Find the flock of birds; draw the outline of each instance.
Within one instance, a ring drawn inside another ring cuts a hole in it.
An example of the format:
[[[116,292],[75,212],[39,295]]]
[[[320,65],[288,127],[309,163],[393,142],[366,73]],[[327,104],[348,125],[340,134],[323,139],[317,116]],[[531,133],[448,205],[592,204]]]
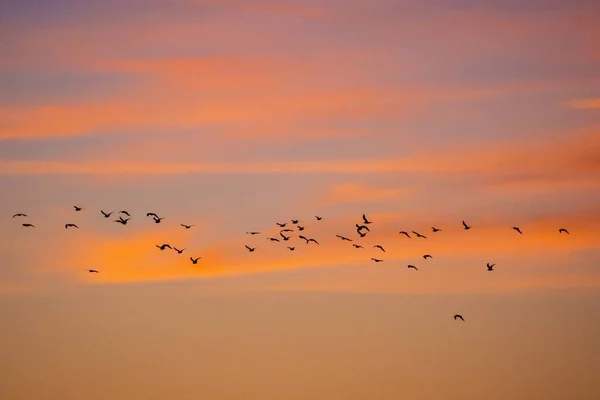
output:
[[[300,224],[300,220],[292,219],[289,226],[287,221],[283,223],[277,222],[276,224],[279,228],[279,237],[267,237],[266,239],[272,242],[288,242],[292,236],[291,233],[296,231],[290,227],[294,226],[299,234],[298,238],[304,240],[307,245],[311,243],[320,244],[316,239],[307,237],[303,232],[305,227]],[[127,210],[123,210],[116,212],[107,212],[100,210],[104,218],[109,219],[114,213],[119,217],[112,222],[118,223],[124,226],[131,220],[131,215]],[[360,222],[355,224],[356,231],[360,238],[363,238],[371,232],[369,225],[373,223],[364,213]],[[156,245],[159,250],[163,251],[169,249],[181,255],[186,249],[184,248],[180,249],[167,243]],[[427,239],[426,236],[416,231],[401,231],[397,233],[411,239],[411,232],[416,238]],[[363,249],[362,245],[355,243],[353,239],[339,234],[335,236],[342,241],[352,242],[352,246],[357,249]],[[146,217],[152,217],[154,224],[159,224],[165,219],[152,212],[147,212]],[[73,223],[67,223],[63,226],[67,229],[72,228],[79,229],[79,226]],[[189,259],[192,264],[197,264],[202,257],[195,257],[190,256]],[[29,216],[24,213],[16,213],[11,218],[26,218]],[[558,234],[571,234],[568,230],[564,228],[558,228]],[[462,224],[463,230],[470,230],[472,227],[463,220]],[[495,264],[486,263],[487,271],[494,271]],[[258,247],[252,247],[247,244],[244,247],[251,253],[255,251]],[[249,231],[245,233],[252,236],[263,234],[259,231]],[[372,247],[386,253],[385,248],[381,245],[377,244]],[[435,226],[431,226],[432,233],[438,233],[443,231]],[[512,225],[511,229],[522,235],[523,233],[520,228]],[[22,226],[28,228],[35,228],[35,225],[28,223],[22,223]],[[464,320],[463,316],[459,314],[454,314],[454,320]],[[418,271],[416,265],[408,264],[406,268]],[[383,259],[371,257],[372,261],[377,263],[385,261]],[[181,224],[184,229],[190,229],[196,225]],[[73,206],[75,212],[80,212],[84,208],[77,206]],[[426,260],[433,257],[429,254],[424,254],[422,258]],[[296,246],[287,246],[288,251],[295,251]],[[88,269],[87,272],[92,273],[100,273],[95,269]],[[320,221],[324,219],[320,216],[315,216],[315,220]]]

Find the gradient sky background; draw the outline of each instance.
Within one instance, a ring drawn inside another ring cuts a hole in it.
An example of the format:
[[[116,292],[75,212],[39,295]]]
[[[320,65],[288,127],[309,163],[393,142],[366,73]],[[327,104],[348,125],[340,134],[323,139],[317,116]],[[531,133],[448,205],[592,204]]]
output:
[[[597,1],[509,0],[306,0],[302,1],[180,0],[9,0],[0,2],[0,203],[4,216],[0,222],[0,399],[324,399],[599,399],[600,393],[600,141],[600,5]],[[307,245],[294,234],[290,241],[297,251],[244,232],[254,230],[277,236],[276,223],[298,218],[320,245]],[[134,217],[126,227],[103,218],[99,211],[129,210]],[[363,212],[373,221],[371,234],[361,240],[353,228]],[[164,241],[187,249],[182,255],[155,249]],[[12,214],[25,211],[36,229],[24,229]],[[336,233],[361,241],[362,251],[334,237]],[[429,239],[402,238],[399,230],[420,231]],[[143,215],[151,210],[166,218],[159,226]],[[497,263],[496,272],[486,272],[485,262]],[[80,230],[64,230],[64,223],[77,223]],[[454,313],[465,315],[466,323],[452,321]],[[244,244],[258,247],[254,253],[247,253]],[[204,257],[192,266],[189,255]],[[463,218],[474,228],[462,230]],[[197,224],[189,231],[179,223]],[[523,236],[509,228],[521,226]],[[383,244],[385,253],[371,247]],[[562,226],[572,233],[559,235]]]

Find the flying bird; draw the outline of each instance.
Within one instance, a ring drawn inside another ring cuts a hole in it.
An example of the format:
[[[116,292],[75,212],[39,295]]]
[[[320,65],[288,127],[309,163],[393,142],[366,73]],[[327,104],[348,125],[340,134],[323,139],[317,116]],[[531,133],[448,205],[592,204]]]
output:
[[[280,231],[280,235],[284,241],[287,241],[291,238],[287,236],[286,236],[281,232]]]
[[[424,254],[426,255],[423,255],[424,260],[425,259],[432,258],[432,256],[428,254]]]
[[[18,213],[14,215],[13,214],[12,218],[19,217],[27,217],[27,215],[22,213]]]
[[[158,224],[165,218],[163,217],[157,217],[153,218],[155,223]]]
[[[378,248],[381,249],[384,253],[385,251],[385,249],[380,245],[375,245],[372,247],[376,248]]]
[[[493,264],[486,263],[487,269],[489,271],[493,271],[493,267],[495,266],[495,263]]]
[[[427,238],[427,237],[415,231],[413,231],[411,232],[417,236],[417,237],[422,238]]]
[[[302,235],[297,236],[301,239],[305,240],[308,245],[308,243],[309,239]]]
[[[368,231],[369,233],[370,231],[370,229],[365,225],[363,225],[355,224],[357,229],[357,231],[364,230]]]
[[[405,231],[400,231],[399,233],[400,235],[404,235],[409,238],[411,238],[411,236]]]
[[[407,268],[412,269],[416,269],[414,270],[418,271],[417,267],[413,265],[408,265]]]
[[[196,225],[190,225],[182,224],[180,225],[186,229],[189,229],[194,226]]]
[[[262,232],[251,231],[250,232],[246,232],[246,234],[252,235],[256,235],[261,233]]]
[[[118,211],[120,212],[118,213],[123,214],[128,216],[131,217],[130,213],[129,212],[125,210]]]
[[[360,232],[362,231],[357,231],[357,232],[361,238],[365,237],[367,234],[365,233]]]
[[[119,217],[119,219],[113,221],[116,222],[123,224],[121,225],[126,225],[127,223],[131,218],[124,219],[121,217]]]
[[[287,229],[284,229],[280,230],[280,233],[285,232],[293,232],[293,229],[285,228]]]
[[[271,237],[270,237],[266,239],[268,240],[278,242],[279,242],[279,239]]]
[[[203,258],[202,257],[198,257],[194,259],[195,258],[190,257],[190,259],[193,264],[197,264],[199,259]]]
[[[252,248],[247,245],[244,246],[249,250],[247,251],[251,252],[255,251],[256,248]]]
[[[306,228],[303,226],[297,225],[297,227],[298,231],[302,231]]]
[[[375,262],[381,262],[385,261],[381,259],[371,258],[371,260],[373,260]]]
[[[99,273],[99,271],[94,269],[89,269],[88,272],[91,273]]]
[[[295,249],[295,247],[288,247],[290,246],[286,247],[291,251],[294,251]]]
[[[28,223],[23,223],[22,226],[25,227],[31,227],[35,228],[36,227],[32,224]]]
[[[462,224],[465,230],[468,230],[472,227],[468,225],[467,224],[463,219]]]
[[[185,249],[186,248],[182,249],[179,249],[175,247],[173,247],[173,251],[174,249],[178,254],[182,254]]]
[[[82,209],[82,208],[77,206],[73,206],[75,211],[81,211]]]
[[[353,244],[353,247],[356,248],[363,248],[363,246],[357,244]]]
[[[70,228],[68,227],[73,227],[79,229],[77,225],[76,224],[68,223],[69,224],[65,224],[65,229]]]
[[[308,244],[309,242],[313,242],[317,244],[318,245],[319,245],[318,241],[313,238],[311,238],[307,240],[306,243]]]
[[[457,314],[453,316],[454,320],[460,319],[461,320],[464,322],[464,317],[463,319],[462,315]]]
[[[295,220],[293,219],[291,220],[292,224],[298,224],[299,220]]]
[[[434,232],[438,232],[442,230],[435,227],[432,227],[432,231]]]
[[[319,216],[315,216],[315,219],[319,221],[320,221],[324,218],[320,216]]]
[[[560,228],[559,231],[559,233],[564,233],[562,232],[569,234],[570,234],[568,230],[564,228]]]
[[[147,217],[152,216],[154,218],[158,218],[158,215],[156,213],[150,212],[146,214]]]
[[[511,228],[516,231],[520,234],[522,234],[522,233],[519,227],[516,227],[515,226],[511,227]]]
[[[362,217],[363,221],[365,225],[367,224],[371,224],[372,222],[368,220],[365,214],[363,214]]]
[[[109,218],[113,213],[114,212],[107,213],[102,210],[101,211],[101,212],[105,218]]]
[[[351,241],[353,240],[346,237],[340,235],[336,235],[336,237],[337,237],[344,241]]]
[[[276,223],[279,227],[284,228],[286,225],[286,223]]]
[[[165,248],[173,249],[172,248],[169,244],[164,244],[162,245],[157,245],[155,246],[161,250],[161,251],[165,250]]]

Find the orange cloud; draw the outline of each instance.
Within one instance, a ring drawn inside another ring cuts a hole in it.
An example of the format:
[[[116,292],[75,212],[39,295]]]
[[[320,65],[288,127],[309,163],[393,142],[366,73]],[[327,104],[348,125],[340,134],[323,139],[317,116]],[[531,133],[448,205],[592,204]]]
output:
[[[566,106],[570,108],[579,109],[600,109],[600,98],[592,98],[590,99],[584,99],[572,100],[565,103]]]

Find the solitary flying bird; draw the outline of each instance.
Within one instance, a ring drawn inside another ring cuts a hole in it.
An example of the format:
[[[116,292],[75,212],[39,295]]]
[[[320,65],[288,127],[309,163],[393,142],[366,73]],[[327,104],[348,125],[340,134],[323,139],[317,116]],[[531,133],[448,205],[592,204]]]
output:
[[[375,245],[372,247],[376,248],[378,248],[381,249],[384,253],[385,251],[385,249],[380,245]]]
[[[487,269],[489,271],[493,271],[493,267],[495,266],[495,263],[493,264],[486,263]]]
[[[27,223],[23,223],[22,226],[25,227],[32,227],[36,228],[35,227],[33,224]]]
[[[98,273],[100,272],[94,269],[89,269],[88,272],[91,273]]]
[[[400,231],[399,234],[404,235],[409,238],[411,238],[409,234],[405,231]]]
[[[102,210],[101,211],[101,212],[105,218],[109,218],[113,213],[114,212],[107,213]]]
[[[178,249],[175,247],[173,247],[173,251],[174,249],[178,254],[182,254],[185,249],[186,248],[182,249]]]
[[[353,244],[353,247],[358,248],[363,248],[363,246],[357,244]]]
[[[438,232],[442,230],[435,227],[432,227],[432,231],[434,232]]]
[[[255,251],[256,248],[252,248],[247,245],[244,246],[249,250],[247,251],[251,252]]]
[[[190,225],[182,224],[180,225],[186,229],[189,229],[195,225]]]
[[[161,250],[161,251],[166,249],[165,248],[173,249],[172,248],[169,244],[164,244],[160,246],[158,245],[155,246]]]
[[[320,216],[315,216],[316,220],[320,221],[324,218]]]
[[[12,218],[19,217],[27,217],[27,215],[22,213],[18,213],[14,215],[13,214]]]
[[[198,257],[195,259],[191,257],[190,258],[190,259],[193,264],[197,264],[199,259],[203,258],[202,257]]]
[[[425,259],[432,258],[432,256],[428,254],[424,254],[426,255],[423,255],[424,260]]]
[[[511,228],[516,231],[520,234],[522,234],[522,233],[519,227],[516,227],[515,226],[511,227]]]
[[[351,241],[353,240],[346,237],[340,235],[336,235],[336,237],[337,237],[344,241]]]
[[[385,261],[381,259],[371,258],[371,260],[373,260],[375,262],[381,262]]]
[[[417,267],[413,265],[408,265],[407,268],[412,269],[416,269],[414,270],[418,271]]]
[[[372,222],[368,220],[365,214],[363,214],[362,217],[363,221],[365,225],[367,224],[371,224]]]
[[[417,237],[421,238],[425,238],[427,237],[415,231],[413,231],[411,232],[417,236]]]
[[[260,234],[260,232],[252,231],[250,232],[246,232],[246,234],[255,235]]]
[[[455,314],[453,318],[456,319],[454,320],[461,319],[464,323],[464,317],[463,319],[462,315],[456,314],[456,316]]]
[[[77,211],[81,211],[82,209],[82,208],[77,206],[73,206],[76,212]]]
[[[294,251],[295,249],[295,247],[288,247],[290,246],[286,247],[291,251]]]
[[[462,223],[464,227],[465,230],[467,230],[471,228],[471,226],[467,225],[467,224],[463,219]]]
[[[76,224],[68,223],[70,224],[65,224],[65,229],[69,228],[70,227],[74,227],[78,229],[79,229],[77,225]]]
[[[564,233],[562,232],[569,234],[570,234],[567,229],[561,228],[559,229],[559,233]]]

